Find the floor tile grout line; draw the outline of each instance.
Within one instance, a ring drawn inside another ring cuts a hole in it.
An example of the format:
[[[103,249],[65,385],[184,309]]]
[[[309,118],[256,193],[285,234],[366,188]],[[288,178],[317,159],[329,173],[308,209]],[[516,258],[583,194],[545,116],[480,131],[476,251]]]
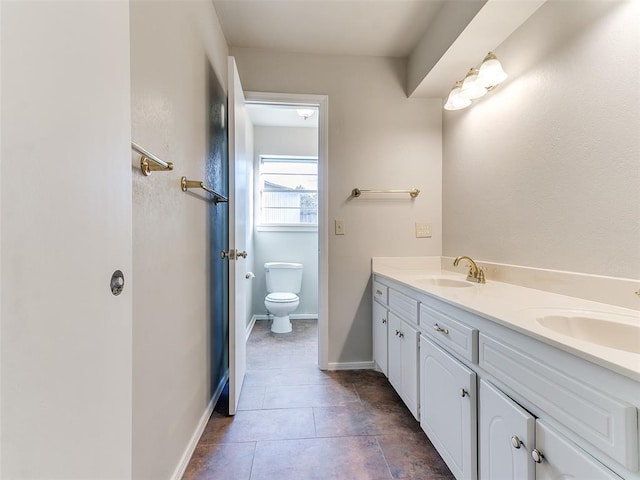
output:
[[[312,407],[312,412],[314,427],[314,437],[317,438],[318,438],[317,431],[317,426],[316,422],[315,409],[317,407]]]
[[[251,466],[249,472],[249,476],[248,480],[251,480],[251,478],[253,474],[253,469],[255,462],[255,458],[256,456],[258,441],[254,442],[254,447],[253,454],[251,462]]]
[[[387,458],[378,439],[378,438],[377,434],[374,438],[380,452],[385,462],[389,475],[390,480],[396,479],[395,478],[392,472]]]

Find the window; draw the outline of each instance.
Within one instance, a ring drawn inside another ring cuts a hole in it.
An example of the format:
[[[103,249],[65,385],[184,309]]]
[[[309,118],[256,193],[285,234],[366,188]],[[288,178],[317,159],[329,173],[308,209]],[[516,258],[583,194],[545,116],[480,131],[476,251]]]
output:
[[[259,226],[317,226],[318,206],[317,175],[318,169],[317,157],[260,156],[260,168],[259,189],[260,193],[259,218]]]

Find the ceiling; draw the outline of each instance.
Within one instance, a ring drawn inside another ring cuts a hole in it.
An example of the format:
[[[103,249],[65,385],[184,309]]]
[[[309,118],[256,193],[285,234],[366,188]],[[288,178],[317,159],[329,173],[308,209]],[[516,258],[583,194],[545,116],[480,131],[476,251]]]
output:
[[[547,0],[263,0],[212,0],[229,47],[259,48],[272,51],[309,54],[357,55],[407,58],[407,96],[421,98],[445,98],[455,81],[461,79],[470,67],[479,65],[487,52],[494,50]]]
[[[317,107],[303,107],[303,108],[315,110],[315,114],[305,120],[296,112],[296,108],[302,108],[293,106],[272,104],[247,103],[246,108],[252,123],[255,126],[297,127],[310,128],[318,128],[318,120]]]
[[[396,57],[407,57],[426,31],[435,15],[445,0],[222,0],[213,0],[227,43],[233,47],[247,47],[297,53],[357,55]]]

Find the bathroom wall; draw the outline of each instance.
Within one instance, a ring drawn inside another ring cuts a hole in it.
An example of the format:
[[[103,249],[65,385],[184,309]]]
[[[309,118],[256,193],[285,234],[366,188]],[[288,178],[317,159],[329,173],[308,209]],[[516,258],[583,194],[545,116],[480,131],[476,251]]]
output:
[[[266,231],[259,228],[255,230],[255,265],[257,277],[255,283],[252,312],[257,315],[266,315],[264,299],[267,294],[265,276],[263,266],[265,262],[274,261],[296,262],[304,265],[302,288],[300,295],[300,305],[294,314],[318,314],[318,231]],[[318,156],[318,128],[304,128],[255,126],[254,131],[254,170],[257,180],[261,155],[283,155]],[[255,190],[259,195],[259,189],[256,184]]]
[[[401,256],[440,255],[441,248],[441,100],[407,99],[404,90],[406,83],[406,60],[376,57],[289,54],[257,49],[231,48],[231,54],[235,56],[245,90],[283,93],[324,94],[329,95],[328,212],[330,226],[329,239],[329,326],[329,365],[372,361],[371,321],[370,264],[372,256]],[[414,202],[407,195],[372,195],[353,200],[350,195],[353,187],[368,188],[420,188],[421,194]],[[428,239],[415,239],[414,224],[418,220],[432,223],[433,237]],[[345,236],[333,236],[333,219],[345,220]]]
[[[487,261],[640,279],[640,94],[640,32],[637,27],[640,10],[640,2],[578,2],[548,1],[495,51],[510,75],[506,83],[462,112],[443,112],[443,254],[450,256],[464,254]]]
[[[131,479],[131,364],[132,285],[130,131],[129,14],[127,2],[4,2],[0,2],[1,85],[1,221],[0,254],[2,286],[0,384],[1,479],[48,479],[56,478]],[[118,297],[111,294],[110,279],[116,268],[124,272],[125,286]]]
[[[162,479],[173,475],[209,403],[212,388],[211,381],[209,330],[211,303],[209,295],[207,201],[181,191],[179,178],[204,179],[207,150],[207,78],[212,68],[226,90],[227,80],[227,47],[211,2],[167,2],[132,1],[131,6],[131,75],[132,139],[162,159],[175,163],[173,172],[155,172],[147,178],[139,172],[139,155],[132,155],[133,191],[133,263],[135,282],[133,307],[133,478]]]

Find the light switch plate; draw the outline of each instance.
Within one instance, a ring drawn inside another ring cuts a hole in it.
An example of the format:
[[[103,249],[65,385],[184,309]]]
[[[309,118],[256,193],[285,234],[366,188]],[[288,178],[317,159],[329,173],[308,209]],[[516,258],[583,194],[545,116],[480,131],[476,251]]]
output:
[[[345,235],[345,231],[344,220],[335,220],[335,235]]]
[[[415,232],[416,238],[428,238],[432,237],[431,230],[431,225],[430,223],[422,222],[415,222]]]

